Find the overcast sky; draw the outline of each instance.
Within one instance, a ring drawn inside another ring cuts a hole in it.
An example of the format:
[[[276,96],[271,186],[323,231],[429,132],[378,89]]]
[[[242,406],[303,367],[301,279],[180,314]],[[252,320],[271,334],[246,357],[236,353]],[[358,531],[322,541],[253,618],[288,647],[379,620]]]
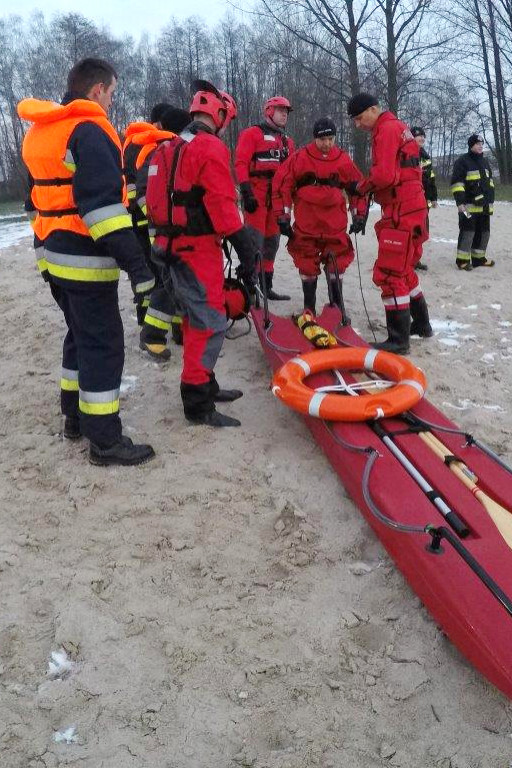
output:
[[[78,12],[98,25],[107,24],[115,37],[128,33],[138,39],[144,30],[155,36],[172,16],[182,19],[195,15],[202,18],[210,26],[219,21],[230,9],[227,0],[194,0],[190,2],[174,0],[167,2],[160,0],[94,0],[46,0],[35,2],[31,0],[0,0],[0,17],[16,14],[27,20],[34,10],[42,10],[47,21],[54,13]]]

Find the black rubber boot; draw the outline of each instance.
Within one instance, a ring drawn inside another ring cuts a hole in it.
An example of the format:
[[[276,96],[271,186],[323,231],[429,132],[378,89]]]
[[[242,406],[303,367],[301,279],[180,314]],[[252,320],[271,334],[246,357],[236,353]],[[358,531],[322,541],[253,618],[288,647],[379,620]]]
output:
[[[388,333],[388,337],[385,341],[371,344],[373,348],[398,354],[405,354],[409,352],[410,318],[410,313],[409,309],[396,310],[386,311],[386,321]]]
[[[163,329],[159,329],[144,323],[141,330],[139,344],[140,349],[148,353],[150,357],[159,362],[167,362],[171,357],[171,352],[167,345],[167,333]]]
[[[155,453],[151,445],[145,444],[134,445],[132,441],[129,437],[123,435],[118,442],[108,448],[100,448],[92,443],[90,444],[89,459],[90,463],[95,465],[102,466],[115,465],[130,466],[139,465],[145,463],[154,457]]]
[[[424,338],[429,338],[433,336],[433,330],[429,321],[428,307],[423,294],[417,298],[410,298],[410,313],[412,321],[410,329],[410,335],[418,335]]]
[[[214,385],[211,379],[209,382],[199,385],[194,385],[181,382],[181,395],[183,403],[185,416],[188,421],[194,424],[201,425],[205,425],[217,427],[240,426],[241,422],[237,419],[227,416],[216,411],[214,401],[214,395],[213,393]]]
[[[414,269],[417,270],[424,271],[428,271],[428,265],[424,264],[424,263],[420,261],[415,265]]]
[[[81,432],[79,418],[78,416],[65,416],[64,419],[63,434],[64,438],[71,440],[76,440],[80,439],[82,435]]]
[[[279,294],[275,292],[272,288],[273,282],[273,273],[269,272],[263,272],[263,278],[265,282],[267,297],[270,300],[281,301],[290,300],[290,296],[285,294]],[[260,286],[262,278],[260,272]]]
[[[302,284],[304,299],[304,310],[310,310],[316,316],[316,298],[317,284],[318,280],[316,278],[312,280],[304,280]]]
[[[232,402],[242,397],[243,393],[240,389],[221,389],[213,372],[210,376],[210,392],[214,402]]]

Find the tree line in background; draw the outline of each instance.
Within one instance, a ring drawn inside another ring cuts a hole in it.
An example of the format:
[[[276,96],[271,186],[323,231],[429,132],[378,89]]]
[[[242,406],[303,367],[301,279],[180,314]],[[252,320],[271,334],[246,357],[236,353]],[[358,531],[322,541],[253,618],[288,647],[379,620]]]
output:
[[[427,147],[435,159],[438,176],[449,177],[454,158],[466,149],[466,137],[476,130],[484,133],[502,182],[512,182],[512,150],[510,128],[512,65],[512,0],[306,0],[255,0],[242,17],[229,14],[213,28],[195,16],[181,23],[171,18],[155,33],[144,32],[138,42],[129,36],[119,37],[78,13],[59,14],[48,20],[38,11],[25,23],[13,15],[0,20],[0,197],[24,195],[25,173],[19,157],[25,126],[17,116],[16,103],[26,96],[59,101],[64,93],[66,74],[74,63],[85,56],[103,57],[114,63],[120,77],[110,118],[120,133],[132,120],[147,119],[152,104],[164,100],[186,108],[190,99],[190,83],[195,77],[206,78],[233,94],[239,106],[238,118],[227,139],[233,147],[238,130],[261,120],[261,102],[275,94],[286,95],[295,107],[288,127],[299,145],[311,139],[313,122],[320,116],[330,115],[338,125],[340,143],[351,151],[357,163],[364,168],[368,165],[368,140],[364,135],[353,131],[344,111],[349,97],[362,89],[374,92],[384,104],[410,124],[423,126],[427,132]]]

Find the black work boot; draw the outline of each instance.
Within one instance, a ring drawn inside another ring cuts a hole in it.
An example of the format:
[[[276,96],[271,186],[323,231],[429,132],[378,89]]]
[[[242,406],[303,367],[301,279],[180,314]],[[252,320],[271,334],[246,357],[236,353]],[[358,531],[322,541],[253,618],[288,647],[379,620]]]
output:
[[[118,442],[108,448],[101,448],[95,445],[91,441],[90,445],[89,460],[91,464],[101,466],[114,465],[131,466],[145,463],[154,457],[155,453],[151,445],[145,444],[134,445],[132,441],[129,437],[122,435]]]
[[[420,261],[416,263],[416,264],[414,267],[415,270],[426,271],[428,271],[428,265],[424,264],[424,263]]]
[[[316,315],[316,295],[318,278],[314,278],[313,280],[303,280],[302,284],[304,299],[304,309],[311,311],[313,315]]]
[[[71,440],[78,440],[82,436],[80,427],[79,416],[64,416],[63,434],[64,438]]]
[[[479,258],[472,256],[471,261],[471,265],[473,269],[480,267],[495,267],[495,260],[487,259],[485,255]]]
[[[405,309],[386,311],[386,321],[388,333],[388,337],[385,341],[371,344],[373,348],[398,354],[405,354],[409,352],[410,318],[410,313],[409,308]]]
[[[429,338],[433,336],[433,330],[429,321],[428,307],[425,299],[423,295],[416,298],[411,297],[410,302],[410,313],[412,321],[410,329],[410,335],[418,335],[424,338]]]
[[[273,282],[273,273],[269,272],[263,272],[263,279],[261,273],[260,274],[259,278],[262,289],[263,290],[262,280],[266,281],[265,282],[267,298],[270,300],[275,300],[279,301],[290,300],[290,296],[285,294],[279,294],[275,292],[272,288]]]
[[[148,353],[151,358],[159,362],[167,362],[171,357],[171,352],[167,345],[167,336],[166,331],[154,327],[144,323],[141,330],[139,344],[140,349]]]
[[[205,425],[215,427],[237,427],[241,425],[240,420],[230,417],[215,410],[194,418],[187,416],[186,417],[189,422],[196,425]]]
[[[468,272],[473,270],[473,267],[470,260],[468,259],[463,259],[457,258],[456,261],[456,265],[458,269],[464,271],[468,271]]]

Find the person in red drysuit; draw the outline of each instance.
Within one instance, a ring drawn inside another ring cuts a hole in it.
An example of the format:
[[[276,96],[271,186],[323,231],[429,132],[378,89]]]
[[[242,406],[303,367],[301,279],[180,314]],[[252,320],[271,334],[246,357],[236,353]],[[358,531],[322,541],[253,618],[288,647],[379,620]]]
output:
[[[374,95],[360,93],[350,99],[347,110],[356,127],[372,133],[372,164],[367,178],[353,189],[361,194],[372,193],[382,209],[381,219],[375,225],[379,246],[373,273],[373,282],[380,287],[386,312],[387,340],[372,345],[377,348],[404,354],[409,350],[410,333],[426,337],[432,335],[427,305],[414,266],[421,256],[421,246],[428,239],[427,218],[428,209],[423,189],[418,146],[408,126],[389,111],[383,111]]]
[[[274,262],[279,245],[280,233],[272,209],[272,179],[279,167],[296,150],[293,140],[286,135],[285,130],[289,114],[292,110],[289,100],[281,96],[275,96],[266,101],[263,110],[265,121],[244,130],[240,133],[235,152],[235,170],[241,193],[244,211],[244,219],[256,247],[263,254],[263,273],[259,277],[261,286],[265,283],[267,297],[272,300],[289,300],[289,296],[277,293],[273,289]]]
[[[154,168],[150,171],[146,198],[155,232],[153,254],[169,266],[176,296],[184,312],[183,327],[183,367],[181,379],[181,395],[186,419],[193,423],[219,427],[240,425],[240,421],[216,411],[215,402],[231,402],[242,396],[242,391],[235,389],[220,389],[214,374],[214,367],[221,350],[227,325],[224,292],[222,237],[226,237],[232,244],[241,262],[241,277],[250,292],[255,290],[256,279],[255,264],[256,250],[240,216],[234,182],[231,175],[228,149],[219,138],[236,115],[236,104],[232,98],[205,81],[195,81],[196,91],[189,110],[193,120],[179,137],[161,145],[153,157]],[[164,225],[157,221],[152,206],[152,185],[159,189],[159,173],[167,174],[163,188],[162,208],[167,212],[170,208],[171,220]],[[158,152],[171,152],[170,165],[157,163]]]
[[[354,258],[352,242],[347,233],[347,201],[343,191],[347,184],[352,186],[363,179],[363,175],[345,151],[335,146],[336,126],[330,118],[321,118],[315,122],[313,130],[314,140],[293,154],[275,175],[273,183],[274,210],[281,233],[289,238],[287,248],[301,277],[304,296],[304,307],[316,314],[316,293],[318,277],[322,264],[327,264],[330,286],[329,294],[332,301],[342,309],[341,280],[343,274]],[[351,232],[360,232],[364,226],[367,203],[366,197],[352,196],[349,201],[352,214]],[[295,224],[291,225],[291,210],[293,204]],[[340,277],[339,286],[336,277],[336,266]]]

